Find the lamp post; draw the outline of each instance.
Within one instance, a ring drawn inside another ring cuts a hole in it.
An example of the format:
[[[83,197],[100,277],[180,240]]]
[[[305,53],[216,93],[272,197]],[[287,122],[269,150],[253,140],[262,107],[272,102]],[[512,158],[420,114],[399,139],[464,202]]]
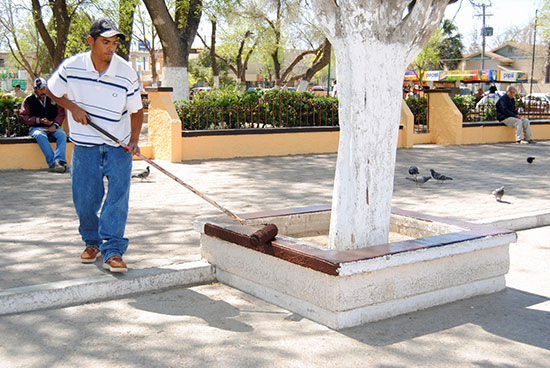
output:
[[[331,95],[330,94],[330,82],[331,64],[331,55],[329,56],[328,69],[327,87],[327,96]]]
[[[536,36],[537,20],[538,10],[537,8],[535,15],[534,30],[533,39],[533,43],[532,60],[531,71],[530,88],[529,95],[532,95],[533,80],[534,66],[536,46]]]

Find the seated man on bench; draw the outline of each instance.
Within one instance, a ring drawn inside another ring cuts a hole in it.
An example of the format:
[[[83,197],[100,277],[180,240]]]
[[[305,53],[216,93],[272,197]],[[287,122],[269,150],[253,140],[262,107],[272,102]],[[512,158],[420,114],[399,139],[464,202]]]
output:
[[[34,93],[26,97],[21,106],[19,113],[23,123],[30,127],[30,135],[35,138],[45,157],[50,172],[65,173],[67,170],[67,164],[65,156],[67,137],[61,126],[65,117],[65,109],[53,102],[46,94],[44,89],[40,89],[47,84],[43,78],[37,78],[34,82]],[[49,137],[54,137],[56,140],[56,149],[54,153],[49,142]]]
[[[506,125],[515,129],[516,143],[537,143],[531,139],[531,129],[529,120],[526,117],[520,118],[517,111],[515,103],[515,98],[516,90],[513,86],[509,86],[506,91],[506,94],[499,99],[496,105],[497,119]],[[523,132],[524,139],[522,139],[522,130]]]

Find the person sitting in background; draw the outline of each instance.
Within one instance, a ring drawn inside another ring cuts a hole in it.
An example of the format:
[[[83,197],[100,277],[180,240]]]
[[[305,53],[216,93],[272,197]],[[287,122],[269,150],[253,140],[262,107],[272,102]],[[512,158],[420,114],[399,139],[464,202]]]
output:
[[[59,106],[47,96],[44,88],[46,81],[42,78],[37,78],[34,82],[34,93],[26,97],[21,106],[19,113],[23,123],[30,127],[29,133],[37,142],[45,157],[50,172],[63,173],[67,171],[67,164],[65,156],[67,137],[61,126],[65,117],[65,110]],[[50,136],[56,138],[56,149],[54,153],[48,139]]]
[[[25,93],[22,89],[21,91],[21,87],[18,83],[14,86],[14,90],[9,94],[13,97],[16,98],[23,98],[27,97],[27,93]]]
[[[493,102],[491,103],[495,106],[499,98],[498,94],[496,92],[497,90],[495,86],[491,86],[489,89],[489,93],[486,95],[477,103],[476,108],[481,108],[479,107],[485,106],[489,104],[489,102]]]
[[[475,101],[476,105],[483,97],[484,95],[484,92],[482,88],[479,88],[474,96],[475,97]]]
[[[499,99],[496,105],[497,119],[506,125],[515,129],[516,143],[536,143],[531,138],[531,130],[529,121],[526,117],[521,118],[518,114],[515,103],[515,98],[516,90],[513,86],[509,86],[506,91],[506,94]],[[523,131],[524,139],[522,139],[522,129]]]

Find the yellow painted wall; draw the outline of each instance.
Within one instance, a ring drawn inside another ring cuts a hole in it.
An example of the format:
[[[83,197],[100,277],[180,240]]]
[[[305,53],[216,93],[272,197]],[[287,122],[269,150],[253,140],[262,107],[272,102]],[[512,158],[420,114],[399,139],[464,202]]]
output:
[[[21,144],[0,144],[0,169],[26,169],[31,170],[46,169],[47,165],[44,157],[37,143]],[[152,148],[151,146],[139,147],[143,155],[149,158],[154,158]],[[66,148],[66,155],[67,163],[71,161],[74,144],[68,141]],[[51,143],[52,149],[55,150],[55,143]],[[139,160],[135,155],[133,160]]]
[[[404,128],[399,130],[399,134],[398,147],[405,147],[409,148],[413,146],[414,142],[414,116],[407,104],[403,99],[401,110],[400,124]]]
[[[214,136],[184,137],[182,140],[182,160],[222,158],[272,156],[315,153],[330,153],[337,152],[338,144],[339,132],[320,132],[265,134],[253,134]]]
[[[153,148],[153,156],[157,159],[173,162],[178,162],[182,161],[181,151],[182,153],[182,142],[181,137],[182,127],[181,122],[171,99],[169,90],[159,91],[151,88],[148,92],[149,105],[148,112],[148,140]]]
[[[461,113],[446,92],[428,93],[428,120],[429,130],[432,136],[432,142],[438,144],[462,144],[462,123],[463,118]]]
[[[413,137],[413,144],[430,144],[434,143],[432,138],[432,134],[430,133],[422,133],[420,134],[414,134]]]
[[[37,143],[30,143],[28,144],[0,144],[0,154],[1,160],[0,169],[42,169],[48,167],[43,154]],[[67,143],[66,150],[66,157],[68,162],[70,162],[74,145],[71,143]],[[51,143],[52,149],[55,150],[55,143]]]
[[[478,127],[464,127],[462,131],[462,144],[482,144],[506,142],[515,142],[515,134],[514,129],[504,126],[480,126]],[[550,124],[546,124],[544,125],[531,125],[532,134],[532,138],[536,140],[550,140]]]

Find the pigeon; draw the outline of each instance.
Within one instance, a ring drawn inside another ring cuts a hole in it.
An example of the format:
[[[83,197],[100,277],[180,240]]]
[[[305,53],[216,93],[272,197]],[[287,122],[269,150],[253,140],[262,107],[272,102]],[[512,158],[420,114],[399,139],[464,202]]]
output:
[[[526,160],[529,165],[530,165],[534,162],[535,158],[535,157],[530,156],[529,158],[528,156]]]
[[[425,183],[432,178],[428,176],[423,176],[419,177],[415,176],[416,177],[406,177],[406,179],[411,181],[415,182],[417,187]]]
[[[419,173],[419,171],[417,167],[415,166],[410,166],[408,170],[409,174],[412,175],[416,177]]]
[[[433,178],[439,182],[442,182],[448,180],[453,180],[452,178],[436,172],[434,169],[430,169],[431,175]]]
[[[504,186],[501,186],[493,191],[492,193],[496,200],[500,202],[501,201],[504,194]]]
[[[148,166],[147,165],[146,169],[136,174],[132,175],[132,178],[138,178],[142,180],[142,181],[148,177],[150,173],[150,167]]]

